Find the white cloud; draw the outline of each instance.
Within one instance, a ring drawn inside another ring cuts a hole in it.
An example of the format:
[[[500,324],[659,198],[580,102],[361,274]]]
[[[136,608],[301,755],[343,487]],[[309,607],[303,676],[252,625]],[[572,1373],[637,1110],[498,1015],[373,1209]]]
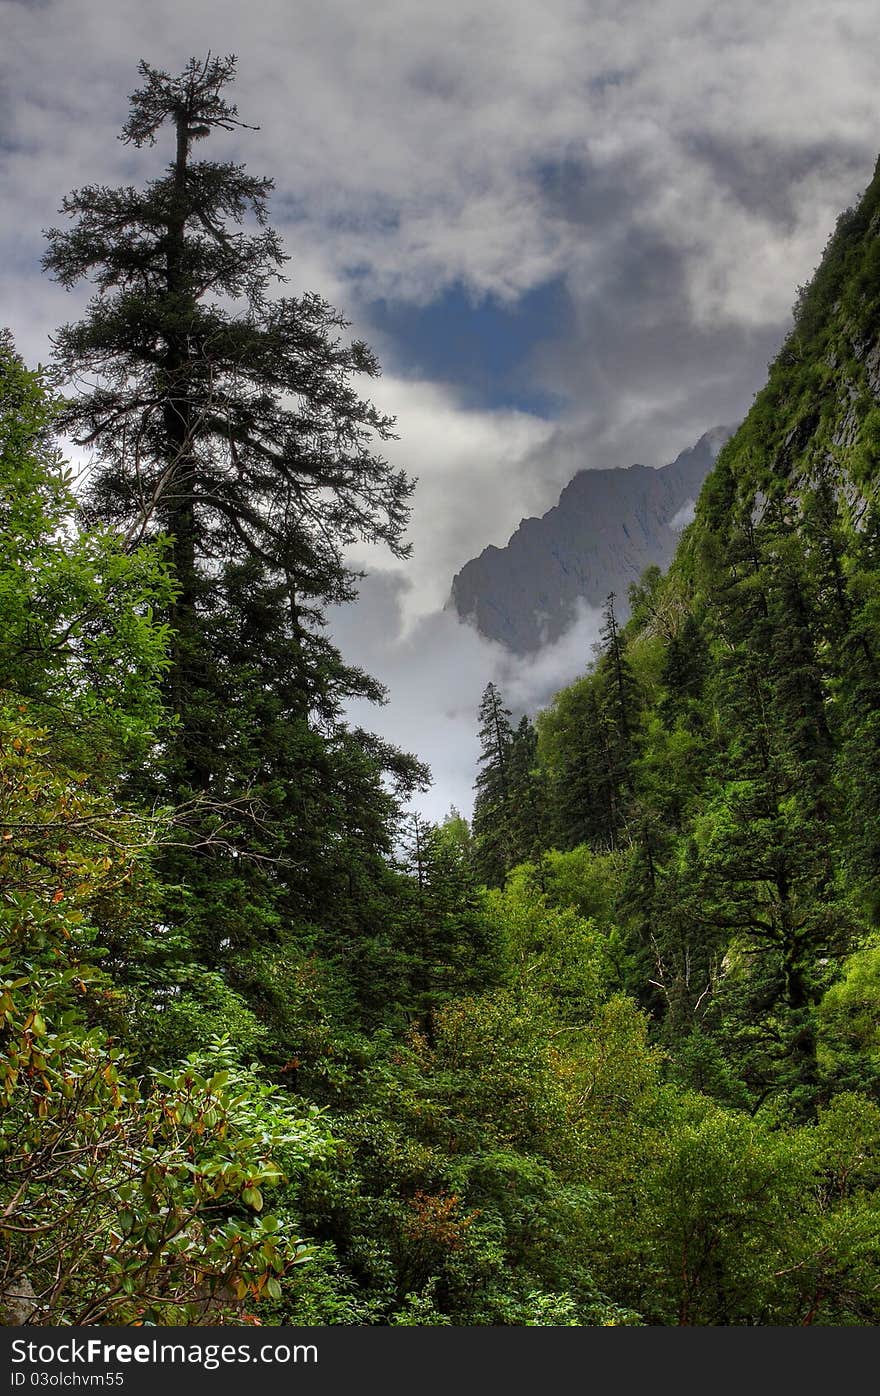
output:
[[[489,543],[505,544],[524,513],[534,506],[536,493],[534,461],[553,436],[552,426],[524,413],[512,411],[478,411],[460,406],[452,389],[429,383],[387,378],[369,386],[377,406],[396,415],[399,440],[386,444],[385,455],[419,477],[409,535],[414,545],[414,557],[402,565],[409,582],[402,605],[405,623],[445,605],[453,575],[467,560]],[[362,548],[351,551],[353,565],[389,566],[387,557],[371,549]],[[543,494],[554,489],[539,476]]]
[[[682,530],[693,521],[695,514],[696,502],[693,498],[685,502],[669,521],[669,527],[674,531],[678,531]]]
[[[493,675],[504,692],[510,706],[533,715],[539,708],[545,706],[557,691],[588,670],[593,661],[593,648],[598,641],[602,624],[602,611],[581,601],[578,605],[575,620],[554,644],[547,645],[535,654],[521,657],[506,654]]]
[[[331,632],[348,659],[378,676],[388,686],[389,702],[380,707],[360,701],[349,706],[349,721],[372,730],[405,749],[416,752],[432,768],[433,787],[413,802],[426,817],[439,822],[453,805],[469,817],[479,749],[477,713],[482,692],[490,679],[498,685],[506,702],[516,715],[533,714],[562,686],[587,669],[602,621],[599,611],[583,606],[571,628],[555,643],[534,656],[515,657],[446,610],[424,613],[404,628],[407,582],[399,573],[374,572],[364,580],[362,604],[334,610],[329,616]]]
[[[374,0],[368,8],[348,0],[256,0],[245,8],[230,0],[68,0],[46,6],[5,7],[6,81],[11,113],[5,139],[16,144],[5,174],[18,196],[12,218],[28,241],[71,182],[117,177],[132,166],[132,152],[114,144],[140,55],[172,68],[207,48],[240,53],[238,96],[243,115],[263,128],[231,139],[226,148],[277,178],[280,204],[300,211],[293,244],[324,246],[331,269],[366,266],[377,293],[427,297],[457,277],[481,292],[513,297],[592,251],[601,266],[606,243],[550,213],[535,168],[570,159],[633,175],[621,219],[656,231],[689,253],[690,287],[696,312],[767,322],[787,310],[785,287],[795,266],[809,270],[838,208],[856,191],[853,163],[839,158],[843,144],[869,160],[877,111],[873,58],[880,25],[875,7],[848,0],[830,6],[811,0],[744,1],[721,12],[713,0],[638,0],[626,6],[583,0],[549,0],[541,6],[510,4],[508,0],[452,0],[445,6],[402,0]],[[838,144],[838,157],[815,164],[792,189],[792,226],[774,230],[760,210],[749,211],[717,180],[717,166],[695,157],[694,138],[761,146],[776,143],[795,151]]]

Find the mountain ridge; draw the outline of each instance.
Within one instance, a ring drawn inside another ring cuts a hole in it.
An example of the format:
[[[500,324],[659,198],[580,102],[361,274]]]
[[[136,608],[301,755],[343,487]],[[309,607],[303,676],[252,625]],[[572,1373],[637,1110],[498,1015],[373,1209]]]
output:
[[[696,443],[660,468],[642,465],[580,470],[562,490],[557,503],[541,516],[523,518],[503,549],[490,544],[454,576],[448,605],[486,636],[522,656],[558,639],[577,617],[579,605],[601,606],[610,591],[621,594],[621,616],[627,615],[627,588],[652,564],[665,568],[672,560],[682,530],[705,480],[732,428],[717,426],[704,433]]]

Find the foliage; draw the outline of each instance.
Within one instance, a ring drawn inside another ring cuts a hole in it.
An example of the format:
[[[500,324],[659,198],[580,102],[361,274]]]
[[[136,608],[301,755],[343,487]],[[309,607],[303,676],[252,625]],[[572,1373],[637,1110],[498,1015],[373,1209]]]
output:
[[[3,338],[0,362],[0,1302],[9,1322],[456,1325],[875,1325],[880,1319],[880,1059],[876,1013],[880,979],[880,554],[876,224],[880,177],[841,222],[754,408],[719,457],[668,575],[652,570],[633,588],[626,627],[609,596],[593,665],[536,719],[513,714],[494,683],[483,693],[473,828],[456,811],[438,828],[401,808],[427,773],[412,759],[344,720],[350,697],[381,698],[381,686],[346,664],[322,631],[323,610],[354,595],[343,552],[356,537],[401,554],[409,484],[378,452],[394,426],[355,390],[379,366],[321,297],[279,295],[284,254],[267,220],[270,182],[229,163],[195,159],[197,143],[240,124],[227,95],[235,60],[207,58],[175,77],[144,64],[122,139],[137,147],[172,136],[172,163],[141,190],[88,186],[65,201],[68,228],[51,232],[46,266],[67,286],[91,278],[96,293],[82,321],[59,332],[58,370],[84,389],[59,404]],[[77,499],[52,438],[60,426],[94,451],[93,468]]]
[[[262,1212],[262,1188],[278,1187],[285,1169],[299,1168],[322,1148],[322,1130],[235,1063],[234,1053],[222,1042],[175,1070],[154,1073],[147,1084],[136,1079],[118,1046],[92,1021],[106,1016],[118,992],[104,971],[93,916],[124,917],[152,845],[162,833],[156,822],[123,811],[55,750],[45,730],[29,724],[25,703],[7,701],[0,715],[0,1087],[0,1232],[4,1248],[0,1290],[6,1301],[24,1295],[31,1323],[191,1322],[238,1312],[235,1301],[275,1292],[284,1267],[305,1258],[305,1249]]]
[[[300,1168],[321,1150],[322,1136],[317,1124],[271,1098],[271,1091],[246,1073],[225,1070],[222,1045],[170,1072],[158,1073],[142,1087],[97,1031],[84,1035],[66,1024],[56,1032],[48,1015],[54,1006],[51,985],[19,978],[3,986],[14,1007],[7,1011],[6,1031],[19,1038],[14,1060],[23,1082],[6,1104],[2,1127],[4,1265],[0,1280],[7,1301],[23,1289],[33,1299],[28,1323],[172,1323],[241,1321],[245,1304],[280,1295],[280,1275],[309,1257],[308,1248],[263,1209],[265,1191],[278,1188],[285,1175],[275,1158],[293,1159]],[[23,992],[33,1006],[20,1021],[14,1015],[15,994]]]

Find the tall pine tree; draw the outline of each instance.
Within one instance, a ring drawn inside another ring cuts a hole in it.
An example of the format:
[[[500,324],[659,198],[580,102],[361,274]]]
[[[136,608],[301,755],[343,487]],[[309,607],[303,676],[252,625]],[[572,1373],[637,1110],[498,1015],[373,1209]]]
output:
[[[64,199],[70,228],[50,230],[45,266],[67,288],[89,278],[98,290],[82,321],[62,327],[56,342],[58,369],[81,390],[69,399],[60,424],[94,457],[84,513],[112,522],[132,540],[156,534],[168,538],[177,594],[168,616],[174,634],[165,696],[177,722],[153,777],[159,795],[189,815],[189,833],[162,869],[172,887],[166,920],[185,934],[201,962],[218,967],[268,1013],[279,965],[267,968],[258,946],[285,938],[291,925],[333,925],[335,937],[362,937],[367,909],[386,887],[394,798],[382,786],[382,770],[390,768],[394,789],[410,789],[423,775],[417,764],[341,722],[341,706],[349,695],[381,696],[381,687],[346,664],[321,632],[324,606],[353,598],[355,582],[344,564],[344,549],[356,539],[383,543],[401,557],[410,483],[377,452],[394,424],[354,390],[354,376],[376,377],[379,365],[365,344],[343,342],[344,318],[317,295],[276,296],[286,258],[266,216],[272,181],[250,175],[238,164],[195,158],[199,142],[243,125],[225,93],[235,74],[235,59],[209,56],[174,76],[143,63],[122,140],[141,148],[169,133],[173,156],[164,173],[140,189],[87,186]]]
[[[51,230],[44,266],[68,288],[88,277],[99,289],[83,321],[62,327],[55,342],[58,367],[68,379],[94,384],[70,400],[60,424],[95,455],[89,509],[135,534],[158,530],[170,535],[178,594],[173,616],[176,635],[171,695],[187,741],[180,743],[195,786],[210,779],[196,692],[212,650],[204,621],[224,569],[245,562],[279,585],[291,646],[312,647],[314,607],[352,597],[352,580],[342,563],[342,549],[355,539],[383,542],[400,556],[410,484],[375,451],[374,442],[390,437],[393,424],[353,390],[353,376],[378,374],[378,364],[365,344],[340,342],[344,319],[318,296],[272,298],[286,259],[266,217],[271,180],[250,176],[237,164],[194,159],[194,147],[206,137],[242,125],[223,91],[234,78],[235,59],[190,60],[178,79],[142,63],[144,86],[135,93],[122,140],[138,147],[154,143],[165,126],[171,127],[175,155],[165,174],[141,190],[88,186],[66,197],[63,206],[73,228]]]
[[[481,751],[475,789],[473,828],[476,870],[486,884],[500,886],[512,862],[513,835],[511,825],[511,759],[514,735],[510,714],[496,685],[491,681],[484,690],[479,710],[479,736]]]

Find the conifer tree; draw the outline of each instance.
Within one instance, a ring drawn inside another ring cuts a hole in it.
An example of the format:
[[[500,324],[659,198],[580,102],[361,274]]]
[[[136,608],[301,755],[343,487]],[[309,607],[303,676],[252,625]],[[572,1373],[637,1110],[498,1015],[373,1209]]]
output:
[[[170,136],[172,158],[164,173],[139,189],[90,185],[69,195],[62,206],[72,226],[50,231],[45,266],[67,288],[89,278],[97,290],[82,321],[62,327],[56,342],[57,370],[80,390],[68,400],[59,424],[93,454],[84,514],[111,522],[131,540],[154,534],[168,538],[177,594],[167,616],[173,634],[165,695],[177,723],[150,778],[160,797],[192,813],[189,837],[165,861],[169,923],[183,931],[202,963],[218,967],[265,1007],[272,997],[254,966],[254,949],[299,922],[332,925],[336,936],[363,937],[365,908],[386,889],[396,790],[411,789],[425,774],[418,764],[341,722],[342,703],[351,695],[381,698],[382,687],[345,663],[321,631],[324,606],[353,598],[355,581],[344,565],[343,551],[355,538],[384,544],[401,557],[410,483],[377,452],[394,424],[354,390],[354,376],[376,377],[379,365],[365,344],[342,339],[347,322],[318,295],[277,295],[286,256],[266,214],[272,183],[233,163],[197,158],[198,143],[243,126],[226,92],[235,75],[235,59],[207,56],[175,76],[144,63],[121,139],[138,148]],[[383,789],[382,768],[392,772],[392,794]]]
[[[547,824],[562,847],[572,849],[585,842],[600,851],[615,848],[621,813],[621,797],[614,727],[603,700],[602,675],[593,673],[580,680],[557,698],[552,720],[554,754],[549,763]],[[541,767],[547,768],[546,751]]]
[[[539,860],[546,843],[546,800],[543,777],[537,766],[537,734],[529,717],[524,714],[512,736],[509,761],[510,799],[511,857],[514,864],[530,860]]]
[[[286,258],[266,216],[272,180],[249,175],[238,165],[194,158],[199,141],[242,125],[224,93],[235,75],[235,58],[191,60],[178,78],[141,63],[144,85],[134,93],[122,140],[137,147],[153,144],[170,127],[174,154],[166,173],[141,190],[90,185],[67,196],[62,206],[73,227],[51,230],[44,265],[67,288],[89,278],[98,290],[83,321],[62,327],[56,339],[57,365],[67,380],[94,384],[71,398],[59,424],[92,451],[95,463],[87,509],[134,535],[158,530],[170,535],[178,594],[172,618],[176,638],[170,691],[194,785],[208,783],[198,692],[211,659],[209,611],[224,568],[245,562],[279,588],[291,646],[310,649],[316,609],[352,597],[352,580],[342,564],[342,548],[356,538],[383,542],[400,556],[410,483],[375,452],[374,443],[391,436],[393,423],[353,390],[354,375],[376,376],[378,363],[365,344],[340,342],[345,320],[318,296],[272,297]],[[302,708],[308,707],[307,680],[303,674]]]
[[[617,847],[623,832],[633,788],[633,765],[637,752],[637,725],[640,703],[637,683],[626,657],[624,646],[614,607],[615,597],[612,592],[607,599],[598,649],[595,727],[595,735],[592,740],[598,756],[598,788],[605,817],[604,839],[611,848]]]
[[[671,725],[679,717],[684,718],[688,726],[701,725],[698,703],[702,695],[709,665],[709,659],[705,636],[697,618],[689,610],[679,628],[670,636],[665,649],[661,681],[666,692],[659,705],[659,711],[666,722]]]
[[[608,691],[607,706],[617,730],[618,742],[622,757],[627,756],[633,740],[634,713],[636,684],[623,652],[623,645],[614,607],[615,595],[611,592],[606,601],[601,632],[608,675]]]
[[[473,830],[475,845],[475,866],[480,877],[489,885],[501,885],[512,862],[513,843],[511,825],[511,759],[513,740],[510,709],[505,708],[501,694],[494,683],[490,682],[484,690],[478,714],[480,721],[479,736],[481,751],[475,787]]]
[[[711,772],[714,793],[698,823],[698,851],[690,897],[706,955],[723,931],[744,950],[748,972],[729,978],[723,998],[729,1028],[740,1017],[739,1048],[748,1043],[741,1068],[756,1092],[787,1086],[806,1113],[814,1109],[818,1071],[813,1010],[826,982],[828,966],[845,952],[853,930],[852,913],[836,894],[829,828],[830,737],[815,643],[816,625],[809,608],[800,542],[769,513],[758,525],[750,517],[731,532],[709,622],[718,642],[710,692],[722,738]]]
[[[433,1042],[435,1012],[443,1003],[457,995],[479,992],[492,982],[497,972],[497,955],[480,897],[467,838],[463,838],[459,815],[436,827],[413,813],[406,823],[403,842],[404,866],[409,875],[409,896],[400,928],[405,938],[400,955],[400,977],[395,996],[406,1007],[410,1019]]]

